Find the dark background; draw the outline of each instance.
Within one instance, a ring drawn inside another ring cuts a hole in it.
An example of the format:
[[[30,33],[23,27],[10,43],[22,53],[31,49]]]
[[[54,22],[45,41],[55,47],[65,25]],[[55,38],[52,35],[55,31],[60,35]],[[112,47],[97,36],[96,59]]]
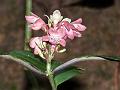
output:
[[[67,46],[67,50],[65,53],[56,55],[56,59],[60,61],[64,62],[70,59],[84,55],[120,55],[120,9],[119,11],[120,5],[120,0],[33,0],[33,12],[38,15],[42,18],[45,19],[43,16],[45,14],[50,15],[55,9],[59,9],[62,13],[63,16],[66,17],[70,18],[74,20],[80,17],[83,19],[83,24],[87,25],[87,30],[83,33],[83,37],[78,39],[77,38],[73,41],[72,42],[68,42]],[[21,50],[23,49],[24,37],[24,25],[25,21],[24,17],[25,7],[25,0],[1,0],[0,3],[0,49],[2,49],[6,51],[9,51],[14,49]],[[116,85],[115,84],[115,78],[116,74],[115,73],[117,65],[117,63],[113,62],[101,62],[93,61],[95,62],[89,61],[91,62],[83,62],[76,65],[85,69],[85,70],[82,74],[60,85],[59,90],[115,90]],[[25,68],[24,67],[12,61],[10,61],[0,58],[0,90],[50,90],[50,86],[48,81],[46,78],[40,77],[40,78],[36,75],[34,73],[34,77],[26,70],[22,70]]]

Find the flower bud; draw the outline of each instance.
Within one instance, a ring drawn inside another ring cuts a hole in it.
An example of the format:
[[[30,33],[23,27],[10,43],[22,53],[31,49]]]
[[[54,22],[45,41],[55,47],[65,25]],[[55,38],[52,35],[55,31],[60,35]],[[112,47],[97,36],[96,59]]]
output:
[[[67,18],[65,18],[61,21],[66,21],[70,23],[71,21],[71,19]]]
[[[59,10],[55,10],[51,16],[50,14],[50,18],[53,23],[56,24],[63,19],[63,15],[62,17],[61,14]]]
[[[65,47],[64,49],[57,51],[60,53],[62,53],[66,51]]]

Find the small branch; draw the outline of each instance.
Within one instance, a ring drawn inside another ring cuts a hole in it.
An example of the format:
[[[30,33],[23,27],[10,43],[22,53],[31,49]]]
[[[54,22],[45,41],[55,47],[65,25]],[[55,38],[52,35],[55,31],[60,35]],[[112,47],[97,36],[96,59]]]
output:
[[[59,73],[57,72],[61,71],[66,68],[79,62],[83,61],[87,61],[98,60],[102,60],[102,61],[106,60],[106,59],[99,57],[94,57],[90,56],[92,57],[85,56],[87,57],[75,58],[59,66],[53,70],[53,73]]]
[[[19,63],[19,64],[23,65],[27,68],[36,73],[39,75],[46,75],[44,73],[34,68],[28,63],[25,62],[20,59],[15,58],[9,55],[0,55],[0,57],[5,58],[9,60],[10,59],[14,61]]]
[[[47,66],[46,67],[47,71],[45,72],[47,72],[47,76],[51,85],[52,89],[53,90],[57,90],[56,83],[55,85],[54,77],[53,73],[51,69],[51,59],[52,61],[51,55],[49,56],[48,54]]]
[[[47,70],[48,78],[52,88],[52,90],[57,90],[54,79],[53,74],[51,71],[51,63],[49,68],[49,64],[47,64],[47,68],[48,66]]]

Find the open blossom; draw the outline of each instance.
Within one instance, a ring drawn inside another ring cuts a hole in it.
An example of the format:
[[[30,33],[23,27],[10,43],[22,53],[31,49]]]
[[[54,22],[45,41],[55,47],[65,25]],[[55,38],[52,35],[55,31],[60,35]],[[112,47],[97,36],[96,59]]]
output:
[[[44,57],[44,56],[42,52],[45,50],[46,50],[46,42],[44,42],[42,41],[42,37],[35,37],[31,39],[30,42],[30,47],[34,49],[34,54],[39,54],[43,59]]]
[[[30,47],[34,49],[34,54],[38,54],[40,50],[39,46],[37,45],[39,45],[41,41],[40,42],[40,37],[34,37],[36,38],[32,38],[30,41]]]
[[[83,31],[87,28],[85,26],[80,23],[82,23],[82,19],[81,18],[75,21],[70,23],[70,19],[66,19],[65,21],[65,19],[60,23],[59,27],[63,27],[61,28],[65,29],[66,33],[68,38],[73,39],[75,38],[73,37],[81,37],[81,35],[80,31]]]
[[[75,21],[70,23],[79,31],[83,31],[87,28],[85,26],[80,23],[82,23],[82,19],[80,18]]]
[[[66,44],[65,38],[64,38],[66,34],[65,33],[64,29],[52,28],[51,27],[48,31],[48,35],[44,36],[43,37],[43,41],[48,41],[52,44],[55,45],[59,44],[63,46],[67,45]]]
[[[36,15],[32,13],[30,16],[25,16],[25,17],[31,28],[31,29],[36,30],[41,30],[39,29],[43,28],[45,29],[47,26],[43,20],[39,17]]]

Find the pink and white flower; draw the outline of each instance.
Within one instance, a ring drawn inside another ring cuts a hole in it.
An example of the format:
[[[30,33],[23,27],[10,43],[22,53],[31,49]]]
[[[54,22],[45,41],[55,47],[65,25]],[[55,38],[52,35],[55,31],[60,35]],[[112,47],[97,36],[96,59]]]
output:
[[[45,58],[43,52],[45,49],[46,51],[46,42],[44,42],[42,41],[42,37],[35,37],[31,39],[29,44],[31,48],[35,49],[34,50],[34,54],[38,54],[43,58]]]
[[[65,38],[65,33],[64,29],[60,29],[50,28],[48,31],[48,35],[44,36],[43,37],[43,41],[47,41],[53,45],[55,45],[59,44],[65,47],[66,46],[66,42],[64,36]]]
[[[83,31],[87,28],[85,26],[80,23],[82,23],[82,19],[80,18],[75,21],[70,23],[79,31]]]
[[[60,53],[66,51],[66,49],[64,48],[62,50],[58,50],[61,49],[61,46],[64,47],[67,45],[66,44],[67,37],[68,38],[72,40],[76,37],[80,37],[82,36],[81,33],[83,31],[85,31],[86,27],[82,24],[80,23],[82,23],[82,19],[80,18],[72,22],[71,23],[71,19],[67,18],[64,18],[64,20],[62,15],[61,17],[61,14],[59,10],[55,10],[52,15],[51,14],[49,18],[47,15],[45,15],[48,19],[48,24],[45,23],[41,18],[34,14],[33,13],[29,16],[25,16],[26,19],[31,28],[31,29],[35,30],[39,30],[42,29],[45,33],[47,35],[40,37],[35,37],[31,39],[29,45],[30,43],[30,47],[34,49],[34,54],[39,54],[42,58],[46,59],[47,54],[50,54],[54,56],[54,52],[56,52]]]
[[[75,21],[70,23],[70,19],[64,19],[58,26],[58,27],[62,27],[66,32],[68,38],[73,39],[75,38],[73,37],[81,37],[81,35],[80,31],[84,31],[86,28],[85,26],[80,23],[82,23],[82,19],[79,19]]]
[[[25,16],[25,17],[31,28],[31,29],[36,30],[40,30],[41,28],[46,29],[47,25],[45,23],[41,18],[36,15],[32,13],[30,16]]]

